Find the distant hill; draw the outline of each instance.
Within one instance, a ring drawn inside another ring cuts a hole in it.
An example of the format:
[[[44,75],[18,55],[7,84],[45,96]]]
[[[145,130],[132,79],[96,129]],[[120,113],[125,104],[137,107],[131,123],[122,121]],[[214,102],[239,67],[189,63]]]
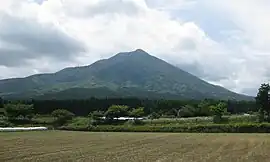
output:
[[[135,51],[120,53],[108,59],[98,61],[88,66],[67,68],[55,73],[49,74],[40,74],[31,76],[24,78],[19,78],[0,80],[0,95],[6,98],[53,98],[57,99],[74,98],[105,97],[140,97],[155,98],[178,99],[201,99],[205,98],[222,99],[251,100],[254,98],[236,93],[219,86],[213,85],[160,59],[150,55],[141,49]]]

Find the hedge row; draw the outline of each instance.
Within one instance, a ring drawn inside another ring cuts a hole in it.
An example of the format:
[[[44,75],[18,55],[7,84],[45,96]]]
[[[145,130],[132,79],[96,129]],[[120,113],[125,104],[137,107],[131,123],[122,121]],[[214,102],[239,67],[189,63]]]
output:
[[[240,123],[242,124],[217,124],[199,125],[195,125],[163,126],[151,126],[147,125],[139,126],[110,126],[112,125],[104,126],[106,125],[101,126],[79,127],[72,127],[64,126],[58,129],[60,129],[60,130],[81,131],[103,132],[161,132],[190,133],[270,133],[270,123],[255,124],[244,123]]]

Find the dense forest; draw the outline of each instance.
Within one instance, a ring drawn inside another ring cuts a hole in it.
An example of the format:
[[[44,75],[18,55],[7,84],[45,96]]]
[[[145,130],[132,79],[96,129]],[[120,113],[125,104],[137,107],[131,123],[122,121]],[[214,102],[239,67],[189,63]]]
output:
[[[11,101],[0,99],[0,106],[4,104],[10,103],[14,104],[19,103],[30,105],[33,105],[35,115],[36,114],[43,114],[41,115],[49,114],[58,109],[64,109],[69,111],[73,113],[77,116],[85,116],[89,115],[92,111],[105,111],[112,105],[125,105],[132,108],[143,107],[146,115],[156,112],[163,115],[176,116],[178,110],[183,109],[194,113],[190,113],[187,115],[183,115],[188,117],[193,116],[209,116],[208,112],[204,110],[204,107],[207,106],[215,105],[220,102],[226,103],[227,107],[227,112],[231,114],[247,113],[252,111],[254,112],[258,111],[255,101],[232,101],[234,100],[222,101],[209,99],[201,100],[152,100],[148,99],[128,98],[103,98],[105,99],[89,98],[91,99],[77,100],[21,100]]]

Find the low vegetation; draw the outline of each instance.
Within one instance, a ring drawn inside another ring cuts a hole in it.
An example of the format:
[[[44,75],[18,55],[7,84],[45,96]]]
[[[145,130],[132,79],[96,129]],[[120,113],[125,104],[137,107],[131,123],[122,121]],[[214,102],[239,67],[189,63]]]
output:
[[[103,132],[164,132],[185,133],[225,133],[223,132],[230,133],[270,133],[270,124],[268,123],[252,124],[242,123],[244,124],[218,124],[196,125],[162,125],[158,126],[144,125],[126,126],[128,125],[106,125],[94,126],[84,127],[81,125],[75,127],[73,126],[63,126],[58,129],[63,130],[82,131]]]

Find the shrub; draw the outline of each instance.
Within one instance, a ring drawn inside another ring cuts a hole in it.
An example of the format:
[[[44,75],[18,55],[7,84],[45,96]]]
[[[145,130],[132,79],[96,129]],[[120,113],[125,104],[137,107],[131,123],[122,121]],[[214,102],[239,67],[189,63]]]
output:
[[[59,126],[60,125],[62,125],[66,123],[67,121],[72,120],[72,119],[74,116],[74,114],[64,109],[58,109],[52,112],[52,116],[56,118],[55,123],[55,124]]]
[[[43,116],[37,115],[32,119],[32,123],[35,124],[52,125],[50,124],[53,124],[55,122],[56,118],[51,116]]]
[[[129,120],[125,122],[125,125],[129,126],[136,125],[144,125],[145,123],[141,120]]]
[[[89,124],[89,118],[83,117],[76,117],[69,121],[67,125],[67,126],[72,127],[87,127]]]
[[[3,117],[0,117],[0,127],[11,127],[14,125],[11,123]]]
[[[90,112],[89,117],[95,120],[99,120],[104,116],[104,112],[99,111],[95,111],[91,113]]]
[[[168,126],[151,126],[147,125],[139,126],[115,126],[109,125],[85,127],[61,127],[60,129],[64,130],[81,131],[105,132],[164,132],[193,133],[270,133],[270,125],[269,123],[251,124],[245,123],[241,123],[243,124],[220,124],[198,125],[190,125]]]
[[[128,111],[129,107],[128,106],[118,105],[113,105],[106,111],[105,115],[107,119],[111,119],[111,120],[115,118],[123,117],[124,116],[128,116]]]
[[[179,116],[181,117],[185,117],[183,118],[187,117],[191,117],[195,116],[195,114],[196,108],[190,105],[187,105],[185,106],[181,109],[179,111]]]
[[[214,116],[213,117],[213,123],[228,123],[229,122],[229,118],[228,117]]]
[[[189,118],[162,118],[155,120],[145,120],[143,121],[147,124],[156,125],[180,125],[184,124],[187,125],[206,124],[210,124],[214,123],[212,117],[193,117]],[[256,115],[251,115],[247,116],[243,115],[231,115],[229,116],[222,116],[222,118],[220,120],[220,124],[229,123],[258,123]]]
[[[134,109],[130,112],[130,116],[136,118],[142,117],[144,114],[144,108],[143,107],[139,107],[139,108]]]
[[[162,118],[155,120],[145,120],[146,125],[147,124],[162,125],[177,125],[186,124],[184,125],[190,124],[194,125],[195,124],[208,124],[212,123],[212,118],[210,117],[193,117],[191,118],[178,118],[174,119],[170,118]]]
[[[7,118],[8,116],[9,120],[12,120],[18,118],[23,118],[31,120],[34,115],[33,112],[33,105],[17,104],[7,104],[5,105],[4,106],[5,111]]]
[[[247,115],[249,116],[241,115],[230,115],[232,116],[227,116],[230,123],[256,123],[258,122],[257,118],[258,119],[256,115]]]
[[[202,100],[198,105],[198,107],[195,112],[194,115],[199,116],[210,116],[211,114],[210,105],[211,107],[211,102],[210,102],[207,100]]]
[[[104,113],[100,111],[95,111],[91,113],[90,112],[89,117],[90,117],[89,122],[90,125],[96,125],[101,124],[105,121],[101,118],[104,116]]]
[[[150,114],[148,118],[152,120],[155,119],[159,119],[160,117],[160,115],[158,113],[154,112]]]

